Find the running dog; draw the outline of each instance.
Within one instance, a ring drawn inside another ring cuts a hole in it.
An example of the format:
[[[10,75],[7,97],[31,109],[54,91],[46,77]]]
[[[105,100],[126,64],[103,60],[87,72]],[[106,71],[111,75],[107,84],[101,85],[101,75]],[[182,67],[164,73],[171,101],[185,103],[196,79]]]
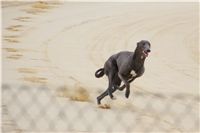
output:
[[[128,98],[130,93],[130,83],[140,76],[142,76],[145,70],[144,66],[144,62],[151,50],[150,49],[151,45],[150,42],[145,40],[141,40],[141,41],[137,43],[137,46],[134,52],[127,51],[123,51],[113,55],[106,61],[103,68],[98,69],[95,73],[95,77],[98,78],[102,77],[105,73],[107,75],[109,83],[108,86],[107,90],[97,97],[97,104],[101,104],[101,100],[106,96],[109,95],[111,99],[114,99],[114,97],[112,93],[116,91],[116,90],[120,90],[121,91],[125,89],[123,88],[126,88],[125,95],[126,98]],[[124,84],[124,85],[120,87],[121,83],[122,81]]]

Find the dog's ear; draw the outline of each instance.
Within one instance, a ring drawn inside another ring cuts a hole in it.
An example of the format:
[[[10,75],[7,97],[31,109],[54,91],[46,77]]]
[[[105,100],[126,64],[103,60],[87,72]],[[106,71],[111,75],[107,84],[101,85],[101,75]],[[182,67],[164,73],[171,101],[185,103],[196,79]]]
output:
[[[139,46],[140,42],[137,42],[137,46]]]

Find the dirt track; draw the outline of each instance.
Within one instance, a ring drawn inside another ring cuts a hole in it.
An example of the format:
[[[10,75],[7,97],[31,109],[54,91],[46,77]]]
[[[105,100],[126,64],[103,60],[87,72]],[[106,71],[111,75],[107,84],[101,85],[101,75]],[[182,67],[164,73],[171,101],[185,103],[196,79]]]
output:
[[[199,107],[198,68],[199,57],[198,48],[198,6],[191,3],[103,3],[42,3],[36,2],[10,6],[7,2],[3,8],[2,32],[3,40],[2,51],[3,83],[12,87],[15,86],[25,85],[30,87],[41,86],[47,86],[50,90],[47,89],[47,95],[52,96],[61,104],[64,109],[67,109],[69,105],[74,105],[68,118],[75,116],[73,111],[80,107],[85,109],[92,116],[88,118],[89,123],[98,114],[105,114],[106,118],[101,121],[106,121],[107,116],[112,124],[115,120],[113,114],[117,116],[119,109],[121,114],[129,114],[120,116],[130,121],[127,127],[132,131],[148,131],[149,127],[144,127],[144,125],[151,125],[153,120],[158,125],[151,131],[196,131],[200,129],[194,124],[199,122],[198,105]],[[95,79],[94,73],[98,68],[102,67],[106,59],[111,55],[122,50],[134,50],[137,42],[143,39],[149,40],[152,45],[152,52],[146,60],[145,65],[146,70],[144,76],[137,80],[131,86],[131,98],[126,100],[123,92],[116,92],[117,100],[104,99],[102,102],[108,104],[108,110],[102,110],[96,106],[96,96],[106,89],[107,83],[106,77],[99,79]],[[7,103],[8,96],[10,92],[3,93],[3,101],[4,107],[7,113],[5,117],[11,120],[16,127],[8,127],[9,130],[32,130],[23,125],[26,121],[14,119],[13,110],[21,107],[16,107]],[[182,115],[187,113],[188,106],[190,107],[189,116],[179,124],[174,119],[181,119]],[[72,127],[71,131],[83,131],[87,130],[79,122],[76,127]],[[103,125],[97,125],[90,131],[105,131]],[[141,123],[135,128],[130,125],[137,123],[135,119],[131,119],[134,114]],[[66,130],[64,125],[65,119],[59,128],[55,127],[55,131]],[[59,110],[57,105],[50,105],[57,110],[50,111],[52,115]],[[112,130],[117,131],[125,131],[118,125]],[[38,124],[35,129],[43,131],[43,127]],[[29,98],[29,93],[25,93],[25,97]],[[163,113],[163,110],[167,110],[169,105],[170,110]]]

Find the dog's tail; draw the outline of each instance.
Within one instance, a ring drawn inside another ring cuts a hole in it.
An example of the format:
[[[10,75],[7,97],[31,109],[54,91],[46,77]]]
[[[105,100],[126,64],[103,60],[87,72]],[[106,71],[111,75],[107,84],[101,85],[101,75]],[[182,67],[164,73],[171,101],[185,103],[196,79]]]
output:
[[[102,77],[104,74],[104,68],[102,68],[98,69],[95,73],[95,77],[98,78]]]

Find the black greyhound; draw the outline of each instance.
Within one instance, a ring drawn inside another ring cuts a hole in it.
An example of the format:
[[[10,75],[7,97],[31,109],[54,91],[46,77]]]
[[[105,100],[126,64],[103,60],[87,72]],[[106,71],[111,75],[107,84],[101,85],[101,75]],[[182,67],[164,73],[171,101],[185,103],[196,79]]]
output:
[[[99,69],[95,72],[95,76],[98,78],[102,77],[105,73],[108,77],[109,83],[107,90],[97,97],[97,103],[101,105],[101,101],[105,96],[109,95],[112,100],[114,98],[112,94],[112,93],[116,91],[117,89],[121,91],[126,87],[125,97],[128,98],[130,93],[130,83],[136,79],[137,78],[143,75],[144,71],[145,71],[144,66],[144,62],[150,51],[150,48],[151,46],[149,42],[145,40],[143,40],[139,42],[138,41],[137,46],[134,52],[124,51],[118,53],[113,55],[105,62],[104,67]],[[121,80],[124,84],[124,85],[120,87],[121,83]]]

